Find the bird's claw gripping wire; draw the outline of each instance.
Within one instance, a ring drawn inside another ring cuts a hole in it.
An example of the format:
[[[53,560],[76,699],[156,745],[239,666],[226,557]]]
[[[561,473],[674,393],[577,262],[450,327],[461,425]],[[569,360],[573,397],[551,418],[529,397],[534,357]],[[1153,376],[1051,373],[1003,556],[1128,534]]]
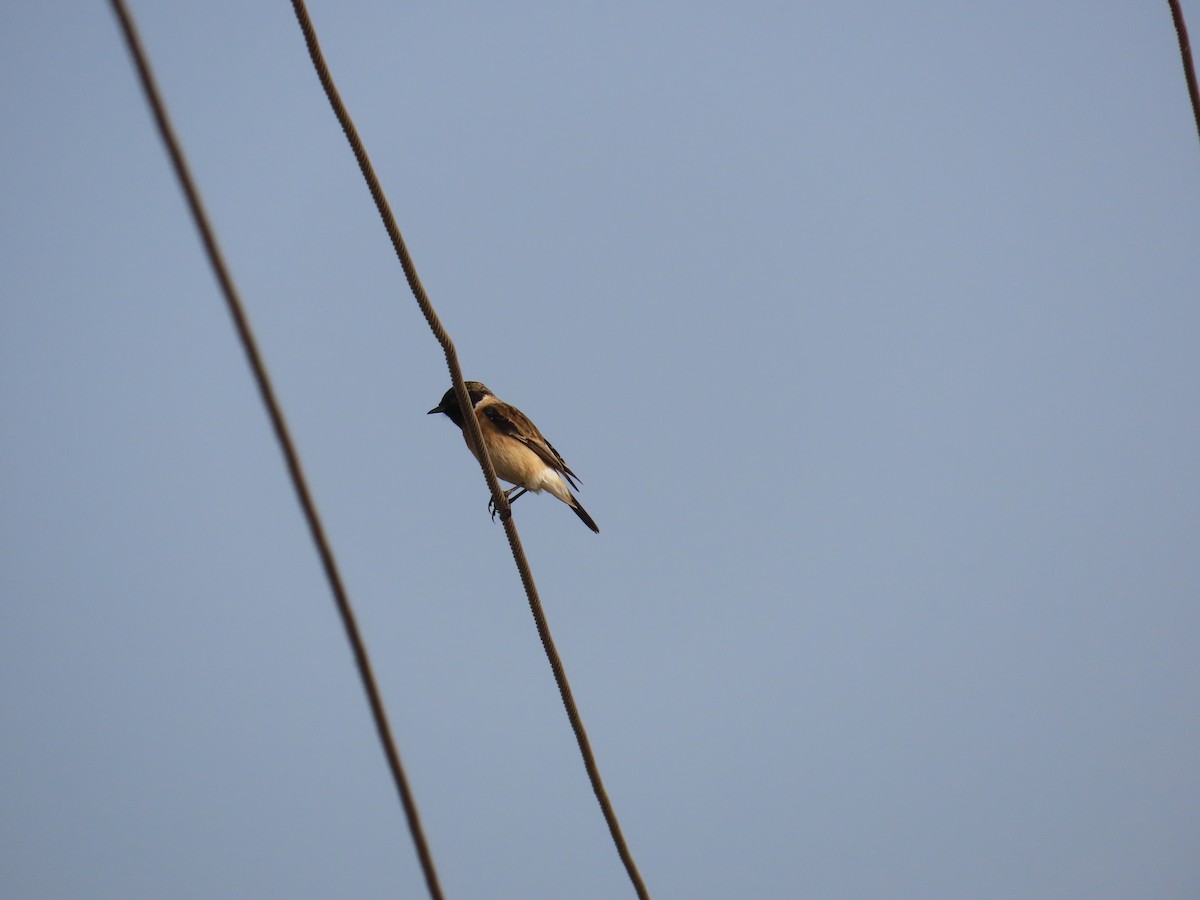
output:
[[[511,509],[503,512],[496,506],[495,497],[489,500],[488,507],[492,520],[495,521],[496,515],[500,513],[502,522],[511,518]],[[527,492],[526,488],[519,486],[515,486],[504,491],[504,495],[510,504]]]

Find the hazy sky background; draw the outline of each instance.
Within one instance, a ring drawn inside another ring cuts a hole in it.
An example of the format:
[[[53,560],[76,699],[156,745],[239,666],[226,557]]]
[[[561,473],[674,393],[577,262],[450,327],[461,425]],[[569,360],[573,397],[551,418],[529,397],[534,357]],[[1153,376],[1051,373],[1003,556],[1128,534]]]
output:
[[[598,537],[549,496],[523,498],[515,514],[608,789],[655,898],[1188,898],[1200,896],[1200,157],[1167,3],[319,3],[311,9],[330,64],[466,371],[530,414],[581,476]],[[0,5],[0,409],[0,894],[7,898],[421,898],[425,889],[343,634],[262,408],[106,3]],[[448,897],[613,899],[632,895],[595,803],[482,478],[453,425],[427,416],[449,379],[311,67],[288,3],[133,3],[133,9],[296,436],[370,648]],[[1200,33],[1200,1],[1183,9]]]

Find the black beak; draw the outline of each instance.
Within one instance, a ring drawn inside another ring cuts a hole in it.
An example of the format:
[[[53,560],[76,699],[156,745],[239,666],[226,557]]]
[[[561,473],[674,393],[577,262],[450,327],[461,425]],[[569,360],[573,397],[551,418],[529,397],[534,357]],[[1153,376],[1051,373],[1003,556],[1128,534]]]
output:
[[[441,406],[437,406],[427,412],[427,415],[431,414],[440,413],[444,412],[444,410]]]

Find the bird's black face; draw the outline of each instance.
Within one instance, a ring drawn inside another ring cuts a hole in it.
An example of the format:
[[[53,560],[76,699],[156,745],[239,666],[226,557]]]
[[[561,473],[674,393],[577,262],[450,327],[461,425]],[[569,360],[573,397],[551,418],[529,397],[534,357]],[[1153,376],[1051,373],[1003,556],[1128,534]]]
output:
[[[463,428],[464,418],[457,401],[453,387],[451,387],[443,396],[437,407],[430,410],[427,414],[442,413],[452,420],[458,427]],[[491,395],[491,391],[486,386],[479,382],[468,381],[464,383],[472,404],[477,404],[483,397]]]

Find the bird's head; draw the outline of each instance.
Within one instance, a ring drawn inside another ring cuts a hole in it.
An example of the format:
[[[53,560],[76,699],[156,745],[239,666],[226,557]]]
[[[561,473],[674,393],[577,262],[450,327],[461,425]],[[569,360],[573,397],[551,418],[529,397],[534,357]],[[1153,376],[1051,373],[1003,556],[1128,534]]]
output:
[[[429,410],[427,414],[443,413],[461,428],[463,424],[464,418],[455,394],[454,388],[452,386],[443,396],[437,406]],[[472,381],[466,381],[465,386],[473,406],[485,397],[494,395],[483,383]]]

